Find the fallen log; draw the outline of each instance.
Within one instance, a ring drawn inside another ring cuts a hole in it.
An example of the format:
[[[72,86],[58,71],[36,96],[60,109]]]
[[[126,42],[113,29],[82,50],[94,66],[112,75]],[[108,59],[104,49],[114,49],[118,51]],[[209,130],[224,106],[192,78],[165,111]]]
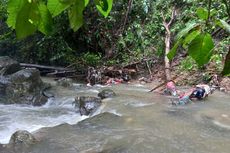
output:
[[[57,77],[66,77],[69,76],[67,77],[72,76],[77,72],[75,71],[54,71],[56,72],[47,73],[46,76]]]
[[[64,71],[69,71],[73,69],[59,67],[49,66],[35,64],[21,63],[20,62],[20,66],[28,68],[36,68],[40,70],[49,70]]]
[[[148,92],[151,92],[155,90],[164,85],[165,85],[166,81],[153,88]]]

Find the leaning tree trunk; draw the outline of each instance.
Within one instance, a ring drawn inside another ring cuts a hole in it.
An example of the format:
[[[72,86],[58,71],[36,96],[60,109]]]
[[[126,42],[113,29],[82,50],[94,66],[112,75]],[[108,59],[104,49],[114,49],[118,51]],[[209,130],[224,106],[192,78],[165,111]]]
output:
[[[170,26],[172,23],[174,19],[176,14],[175,15],[176,11],[175,13],[175,8],[173,8],[170,20],[169,22],[166,22],[166,20],[162,12],[163,24],[166,30],[165,39],[165,56],[164,60],[165,64],[165,69],[166,81],[172,80],[171,73],[171,65],[169,60],[167,56],[167,54],[168,54],[170,50],[171,34],[170,30]]]

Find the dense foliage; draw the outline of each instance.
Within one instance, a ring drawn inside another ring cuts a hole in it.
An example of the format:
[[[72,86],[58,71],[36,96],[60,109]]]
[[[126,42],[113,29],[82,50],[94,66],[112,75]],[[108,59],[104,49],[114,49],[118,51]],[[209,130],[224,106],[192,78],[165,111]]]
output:
[[[180,31],[180,32],[177,36],[177,41],[175,45],[172,49],[168,56],[171,60],[176,53],[177,48],[181,43],[183,47],[183,48],[188,49],[188,52],[191,57],[195,60],[200,67],[209,62],[210,58],[211,60],[212,53],[214,49],[214,43],[213,39],[211,35],[212,30],[216,28],[216,26],[219,26],[224,29],[229,33],[230,33],[230,25],[222,19],[218,18],[219,14],[217,13],[219,13],[215,8],[211,9],[212,0],[209,0],[208,9],[202,8],[204,7],[199,7],[196,11],[197,18],[190,21],[184,29]],[[225,67],[223,71],[223,74],[228,74],[230,73],[228,62],[226,62]],[[229,4],[226,4],[227,9]],[[222,13],[224,12],[219,12]],[[227,58],[226,61],[228,60]]]
[[[192,59],[182,61],[182,64],[189,69],[194,66],[194,59],[200,67],[206,63],[211,59],[221,64],[228,52],[229,36],[227,32],[220,31],[216,35],[212,35],[220,27],[229,31],[229,8],[230,3],[226,0],[219,0],[213,1],[207,0],[203,1],[199,0],[171,0],[167,1],[163,0],[119,0],[115,1],[109,0],[30,0],[8,0],[8,7],[6,7],[7,0],[0,3],[1,10],[0,14],[1,20],[0,39],[1,55],[16,55],[21,61],[26,62],[56,65],[64,65],[76,63],[76,65],[121,64],[126,64],[146,58],[157,57],[160,61],[164,57],[164,44],[165,30],[162,15],[168,20],[170,20],[172,8],[176,9],[176,17],[171,27],[172,37],[171,44],[175,44],[169,56],[171,59],[176,53],[176,49],[180,54],[187,50]],[[219,71],[223,69],[223,65],[218,63]],[[226,58],[226,66],[228,67],[229,58]],[[15,36],[26,39],[17,40]],[[229,71],[225,66],[226,75]],[[103,18],[101,14],[108,17]],[[7,28],[6,23],[11,27]],[[32,36],[26,37],[28,35]]]

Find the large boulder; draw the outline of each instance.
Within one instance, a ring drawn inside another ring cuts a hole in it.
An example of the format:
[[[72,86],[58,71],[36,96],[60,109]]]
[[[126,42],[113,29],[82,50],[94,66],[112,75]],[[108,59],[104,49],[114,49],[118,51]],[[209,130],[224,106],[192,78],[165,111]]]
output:
[[[80,114],[83,115],[89,115],[93,114],[102,103],[100,98],[96,97],[84,96],[80,96],[82,97],[76,97],[75,100],[74,105],[75,103],[75,108],[79,108]]]
[[[13,74],[9,75],[6,77],[0,77],[0,87],[1,87],[0,91],[1,99],[0,97],[0,102],[2,102],[6,104],[15,104],[13,103],[22,104],[31,104],[35,106],[40,106],[46,103],[48,99],[47,97],[42,94],[43,90],[45,86],[40,77],[40,72],[36,69],[23,69]]]
[[[20,64],[16,61],[12,59],[7,56],[4,56],[0,57],[0,75],[9,75],[14,73],[20,70]]]
[[[102,99],[106,98],[110,98],[116,96],[115,92],[113,90],[109,89],[106,89],[102,90],[102,91],[98,93],[98,97],[100,97]]]

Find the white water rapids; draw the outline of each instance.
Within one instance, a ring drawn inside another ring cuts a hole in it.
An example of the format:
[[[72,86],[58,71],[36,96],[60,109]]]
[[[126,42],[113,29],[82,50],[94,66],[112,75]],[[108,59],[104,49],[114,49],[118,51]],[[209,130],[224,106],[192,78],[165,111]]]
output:
[[[75,125],[71,126],[65,125],[48,129],[42,141],[30,148],[30,153],[39,153],[44,152],[57,153],[96,152],[116,152],[138,153],[142,152],[151,153],[176,153],[180,152],[193,153],[229,153],[230,147],[230,96],[217,91],[206,100],[202,102],[196,102],[182,106],[172,106],[169,98],[155,93],[149,93],[147,87],[138,85],[116,85],[118,86],[106,87],[113,90],[117,93],[116,97],[103,100],[103,104],[100,108],[94,115],[104,112],[109,112],[121,116],[121,120],[111,120],[108,118],[98,119],[99,123],[86,124],[83,127]],[[18,130],[27,130],[38,135],[40,134],[35,131],[42,127],[52,127],[63,123],[74,124],[88,117],[84,116],[80,116],[78,110],[76,110],[72,104],[76,96],[95,96],[105,87],[88,87],[80,85],[76,85],[70,89],[58,87],[52,91],[56,94],[55,99],[51,99],[47,104],[41,107],[35,107],[23,105],[0,105],[0,143],[8,143],[11,134]]]
[[[10,137],[15,131],[20,130],[26,130],[30,132],[33,132],[43,127],[50,127],[58,125],[64,123],[75,124],[80,121],[88,117],[84,116],[80,116],[77,112],[72,103],[74,99],[72,98],[62,98],[57,100],[52,99],[51,98],[47,104],[41,107],[35,107],[26,105],[20,106],[22,105],[0,105],[0,143],[5,144],[9,142]]]

